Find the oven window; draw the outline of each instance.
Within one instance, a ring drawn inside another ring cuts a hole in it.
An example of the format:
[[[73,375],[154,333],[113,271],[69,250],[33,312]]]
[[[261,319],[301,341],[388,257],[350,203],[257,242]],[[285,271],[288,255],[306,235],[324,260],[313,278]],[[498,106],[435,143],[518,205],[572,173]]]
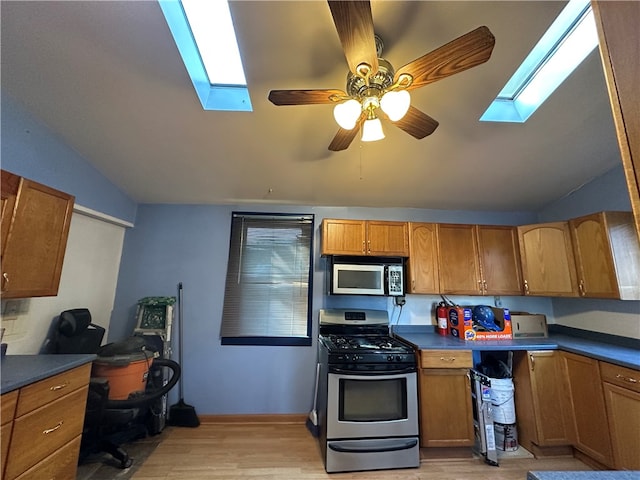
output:
[[[340,379],[339,421],[368,422],[403,420],[407,419],[407,386],[406,377],[396,379],[370,380]]]

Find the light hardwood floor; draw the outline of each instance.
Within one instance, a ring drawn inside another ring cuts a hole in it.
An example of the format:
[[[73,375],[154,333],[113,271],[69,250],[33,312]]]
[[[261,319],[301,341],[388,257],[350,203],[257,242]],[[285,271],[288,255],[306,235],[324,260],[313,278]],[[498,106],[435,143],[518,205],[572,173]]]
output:
[[[425,479],[434,480],[525,480],[527,470],[590,470],[588,466],[571,457],[538,460],[530,458],[502,458],[499,467],[488,466],[480,458],[471,458],[451,460],[426,460],[422,462],[420,468],[335,474],[327,474],[324,469],[317,441],[302,424],[203,424],[196,428],[168,427],[159,446],[139,468],[132,478],[136,480],[188,480],[219,479],[310,480],[314,479],[409,480]]]

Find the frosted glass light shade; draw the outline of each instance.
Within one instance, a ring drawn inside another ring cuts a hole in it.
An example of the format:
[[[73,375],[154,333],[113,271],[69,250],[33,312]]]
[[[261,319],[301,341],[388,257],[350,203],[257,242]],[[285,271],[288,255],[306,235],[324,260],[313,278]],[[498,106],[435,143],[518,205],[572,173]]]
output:
[[[375,141],[383,139],[385,137],[380,120],[378,118],[374,118],[365,121],[363,125],[362,134],[362,141],[368,142],[371,141]]]
[[[361,106],[359,102],[353,98],[343,103],[337,104],[334,108],[334,117],[339,126],[344,129],[349,130],[354,128],[361,112]]]
[[[382,109],[388,116],[391,121],[398,121],[406,114],[410,106],[410,93],[406,90],[400,90],[398,91],[394,91],[386,92],[381,99],[380,104]]]

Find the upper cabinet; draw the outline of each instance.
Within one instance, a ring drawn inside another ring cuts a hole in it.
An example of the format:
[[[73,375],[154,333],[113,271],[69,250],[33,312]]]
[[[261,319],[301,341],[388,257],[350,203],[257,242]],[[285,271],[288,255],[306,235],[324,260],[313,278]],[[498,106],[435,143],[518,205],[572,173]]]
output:
[[[421,294],[435,294],[440,292],[439,285],[439,271],[437,253],[437,225],[432,223],[421,223],[409,222],[409,259],[407,263],[408,293]]]
[[[592,3],[599,40],[600,52],[611,105],[615,127],[632,208],[635,218],[636,233],[640,236],[640,97],[638,93],[638,81],[640,70],[638,59],[640,12],[640,2],[628,1],[599,1],[593,0]]]
[[[524,293],[528,295],[555,296],[578,296],[575,264],[568,222],[553,222],[549,223],[521,226],[517,228],[518,233],[524,284]]]
[[[577,269],[579,294],[585,297],[610,298],[628,300],[640,300],[640,247],[633,223],[633,215],[629,212],[601,212],[569,220]]]
[[[409,256],[408,224],[403,222],[365,220],[324,219],[322,225],[322,238],[321,255],[328,255],[385,256],[404,257]]]
[[[499,226],[452,224],[437,224],[437,233],[440,292],[444,293],[468,295],[522,295],[522,284],[516,228],[508,226]]]
[[[74,200],[73,196],[2,170],[2,186],[1,223],[2,227],[1,248],[0,254],[2,267],[2,298],[21,298],[57,295],[69,230]]]

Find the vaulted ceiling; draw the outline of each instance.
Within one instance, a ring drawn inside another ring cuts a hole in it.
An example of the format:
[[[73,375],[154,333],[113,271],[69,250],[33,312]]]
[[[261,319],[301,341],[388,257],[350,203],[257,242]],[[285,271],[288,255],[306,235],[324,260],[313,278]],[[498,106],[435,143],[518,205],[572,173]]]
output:
[[[271,89],[345,88],[347,66],[328,6],[325,1],[232,1],[231,5],[254,112],[203,111],[159,7],[156,1],[2,1],[2,87],[137,203],[278,203],[302,205],[399,207],[484,210],[535,211],[618,165],[620,158],[599,55],[597,49],[525,124],[478,122],[480,116],[563,7],[565,2],[537,1],[371,1],[375,28],[384,43],[383,56],[397,68],[482,24],[490,28],[497,41],[490,61],[412,92],[412,104],[441,122],[435,133],[419,141],[389,124],[384,124],[386,139],[366,144],[357,138],[345,152],[330,152],[327,148],[337,129],[330,105],[275,106],[266,99]]]

